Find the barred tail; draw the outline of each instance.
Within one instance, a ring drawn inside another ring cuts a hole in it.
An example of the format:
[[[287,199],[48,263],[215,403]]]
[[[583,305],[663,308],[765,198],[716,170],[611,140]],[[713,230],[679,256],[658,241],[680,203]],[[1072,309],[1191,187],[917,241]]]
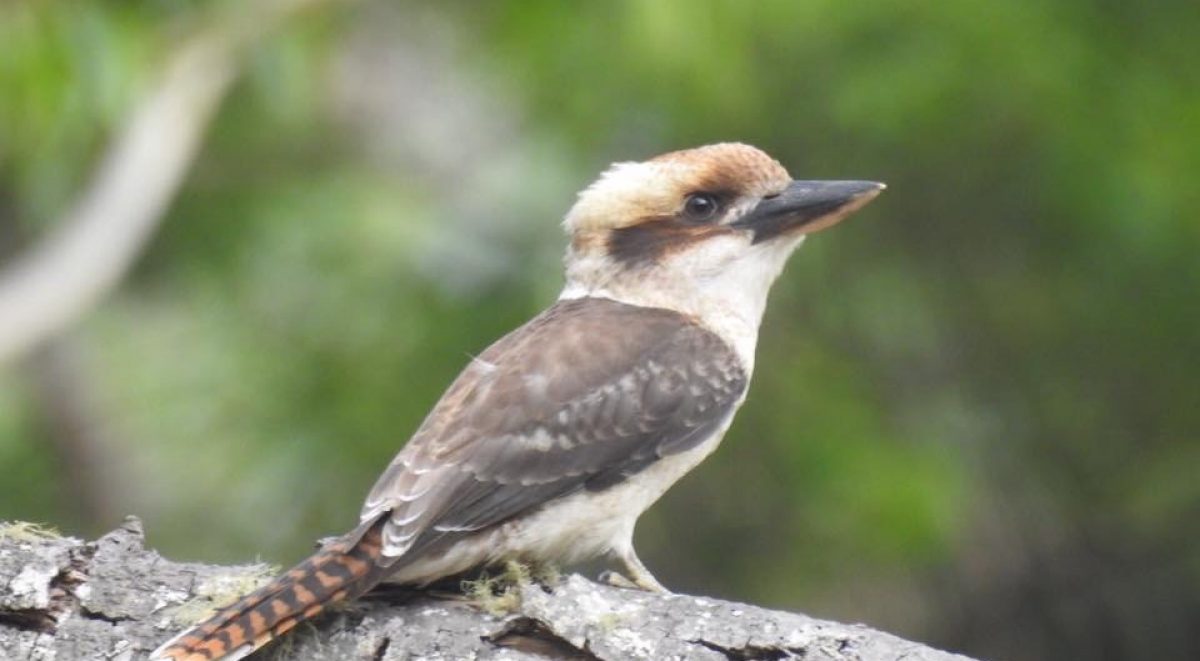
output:
[[[381,522],[369,528],[356,543],[336,543],[320,551],[263,587],[167,642],[150,654],[150,661],[233,661],[240,659],[296,626],[299,622],[314,617],[330,604],[358,597],[375,585],[388,570],[377,561],[381,559]]]

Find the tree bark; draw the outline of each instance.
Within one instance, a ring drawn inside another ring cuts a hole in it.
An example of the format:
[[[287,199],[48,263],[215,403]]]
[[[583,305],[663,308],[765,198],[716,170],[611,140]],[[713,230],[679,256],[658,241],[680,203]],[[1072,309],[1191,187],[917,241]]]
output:
[[[859,625],[848,625],[704,597],[653,594],[604,586],[572,574],[549,587],[526,580],[512,582],[505,593],[469,600],[418,594],[399,604],[375,598],[339,607],[290,633],[252,657],[261,659],[397,661],[403,659],[543,660],[548,658],[615,661],[628,659],[781,660],[938,660],[965,659]],[[107,659],[125,661],[143,660],[151,649],[217,607],[269,580],[275,571],[264,564],[228,567],[172,562],[145,548],[141,522],[130,517],[121,527],[93,542],[51,535],[25,523],[0,526],[0,658],[39,660]]]

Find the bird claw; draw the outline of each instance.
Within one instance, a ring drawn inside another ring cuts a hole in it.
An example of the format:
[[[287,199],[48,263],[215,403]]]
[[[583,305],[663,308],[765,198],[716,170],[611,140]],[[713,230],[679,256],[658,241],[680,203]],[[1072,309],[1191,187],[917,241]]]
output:
[[[606,570],[600,574],[598,578],[601,583],[614,587],[622,589],[629,589],[655,593],[670,593],[667,589],[656,581],[652,576],[647,580],[640,581],[629,578],[616,571],[610,570]]]
[[[625,589],[641,589],[639,586],[629,579],[617,572],[612,570],[605,570],[598,577],[599,582],[613,587]]]

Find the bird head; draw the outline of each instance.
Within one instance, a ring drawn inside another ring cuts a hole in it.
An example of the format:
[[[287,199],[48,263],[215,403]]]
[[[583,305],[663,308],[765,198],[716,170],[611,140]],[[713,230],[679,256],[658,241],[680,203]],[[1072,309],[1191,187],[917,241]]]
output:
[[[564,296],[600,295],[636,304],[666,307],[702,317],[717,308],[724,314],[740,314],[757,329],[769,287],[781,271],[787,258],[807,235],[833,225],[872,200],[885,186],[871,181],[794,181],[783,166],[760,150],[745,144],[723,143],[664,154],[646,161],[614,164],[582,193],[563,221],[571,240],[566,259],[567,285]]]

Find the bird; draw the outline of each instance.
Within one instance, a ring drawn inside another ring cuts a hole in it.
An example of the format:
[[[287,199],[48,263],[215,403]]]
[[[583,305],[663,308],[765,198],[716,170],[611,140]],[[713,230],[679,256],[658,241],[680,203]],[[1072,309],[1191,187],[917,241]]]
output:
[[[886,186],[873,181],[795,181],[778,161],[751,145],[729,142],[670,152],[646,160],[614,163],[580,193],[561,223],[570,239],[564,259],[565,283],[558,299],[547,309],[472,358],[369,491],[356,526],[268,584],[164,643],[150,655],[157,661],[212,661],[242,658],[335,603],[355,599],[382,582],[418,586],[508,560],[566,565],[604,556],[616,562],[620,584],[649,591],[666,591],[635,553],[632,540],[636,520],[674,483],[716,449],[746,395],[769,289],[805,236],[833,225],[874,199]]]

